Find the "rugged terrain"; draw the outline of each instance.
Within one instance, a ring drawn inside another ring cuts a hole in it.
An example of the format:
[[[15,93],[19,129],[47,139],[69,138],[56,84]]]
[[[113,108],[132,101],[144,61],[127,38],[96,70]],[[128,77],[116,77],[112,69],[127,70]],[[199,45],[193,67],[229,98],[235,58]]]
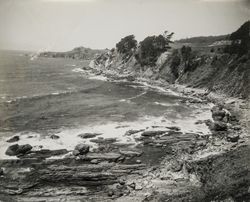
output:
[[[160,54],[149,54],[150,58],[140,58],[145,54],[140,47],[134,48],[133,37],[129,37],[133,43],[128,43],[122,53],[115,49],[97,56],[91,63],[89,67],[83,67],[84,73],[104,76],[111,81],[142,82],[164,88],[170,88],[183,94],[182,101],[191,105],[198,105],[208,103],[215,103],[211,109],[212,119],[200,121],[196,123],[208,126],[211,132],[209,135],[182,132],[180,128],[166,125],[162,126],[153,125],[149,128],[126,131],[125,136],[135,136],[138,143],[136,147],[117,143],[115,138],[97,138],[98,134],[83,134],[81,138],[91,138],[100,147],[90,152],[88,145],[77,145],[75,149],[61,159],[49,158],[69,152],[64,150],[47,150],[33,151],[31,145],[18,145],[18,137],[14,137],[8,140],[17,143],[6,151],[9,156],[18,156],[18,159],[0,160],[0,200],[5,201],[110,201],[189,201],[193,202],[208,201],[240,202],[250,200],[250,149],[249,132],[250,127],[249,110],[250,106],[249,99],[249,75],[250,55],[248,51],[240,54],[225,51],[221,46],[208,46],[198,51],[188,47],[173,50],[173,49],[161,47],[157,50],[165,50]],[[151,41],[161,42],[163,37],[153,37],[148,39],[147,44]]]

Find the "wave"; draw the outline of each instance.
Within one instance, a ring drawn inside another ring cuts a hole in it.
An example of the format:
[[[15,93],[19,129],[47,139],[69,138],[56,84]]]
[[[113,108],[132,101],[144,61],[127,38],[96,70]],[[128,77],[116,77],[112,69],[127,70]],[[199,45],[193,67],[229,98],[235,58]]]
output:
[[[79,73],[77,72],[85,73],[85,71],[81,68],[75,68],[71,71],[75,72]]]
[[[86,93],[93,90],[95,90],[100,86],[96,86],[98,87],[94,87],[85,89],[78,90],[62,91],[53,92],[48,94],[44,94],[29,96],[25,96],[17,97],[10,99],[6,96],[4,97],[5,101],[2,103],[14,103],[24,101],[30,100],[29,101],[39,100],[41,99],[54,97],[59,96],[65,96],[80,93]],[[8,100],[6,100],[7,98]]]

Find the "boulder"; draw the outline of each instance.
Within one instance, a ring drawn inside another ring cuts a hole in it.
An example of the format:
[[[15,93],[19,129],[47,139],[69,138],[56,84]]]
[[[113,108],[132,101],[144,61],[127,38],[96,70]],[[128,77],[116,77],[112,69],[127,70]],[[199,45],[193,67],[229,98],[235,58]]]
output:
[[[211,130],[218,131],[227,131],[227,124],[223,122],[219,121],[216,121],[212,123],[210,127]]]
[[[130,136],[137,133],[144,131],[144,129],[140,129],[142,130],[128,130],[125,134],[125,136]]]
[[[178,131],[182,130],[181,129],[180,127],[174,126],[168,126],[170,127],[165,127],[171,130]]]
[[[73,152],[74,155],[83,155],[88,153],[89,151],[89,147],[90,149],[89,145],[83,144],[80,144],[76,145],[76,146]]]
[[[168,131],[146,131],[142,133],[141,136],[148,137],[152,136],[156,136],[161,135],[167,132]]]
[[[178,172],[182,170],[183,166],[183,162],[179,160],[173,160],[170,164],[170,170],[174,172]]]
[[[102,134],[100,133],[82,133],[84,134],[80,134],[77,136],[84,139],[93,138],[97,136]]]
[[[228,134],[227,137],[227,141],[230,142],[238,142],[239,138],[240,138],[239,134]]]
[[[16,142],[20,140],[19,136],[15,136],[11,137],[11,138],[6,141],[10,143]]]
[[[29,152],[32,148],[32,146],[28,144],[22,145],[15,144],[10,146],[9,147],[6,151],[5,154],[10,156],[14,156],[23,155]]]
[[[218,105],[214,106],[211,110],[212,114],[212,118],[216,121],[222,121],[226,115],[226,111],[224,110],[222,106],[216,106]]]
[[[49,137],[52,139],[57,139],[61,138],[57,135],[54,134]]]

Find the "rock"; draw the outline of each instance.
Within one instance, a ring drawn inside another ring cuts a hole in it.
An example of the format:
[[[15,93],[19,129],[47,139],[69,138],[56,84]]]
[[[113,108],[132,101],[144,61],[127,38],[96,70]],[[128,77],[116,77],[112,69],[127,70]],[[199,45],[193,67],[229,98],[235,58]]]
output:
[[[122,155],[130,157],[139,156],[143,153],[142,152],[132,151],[130,151],[120,150],[120,154],[122,154]]]
[[[167,132],[168,131],[146,131],[142,133],[141,136],[148,137],[152,136],[156,136],[161,135]]]
[[[136,183],[135,190],[142,190],[143,188],[141,185],[137,184]]]
[[[108,196],[111,197],[114,195],[114,191],[113,190],[109,190],[111,191],[108,191]]]
[[[93,161],[91,160],[95,159],[103,161],[117,161],[121,156],[121,154],[117,153],[110,152],[108,153],[88,153],[87,155],[83,156],[83,159]]]
[[[54,134],[49,137],[52,139],[59,139],[60,137]]]
[[[1,167],[0,169],[0,176],[3,176],[4,175],[4,171]]]
[[[120,179],[119,182],[120,185],[125,185],[125,180],[124,179]]]
[[[73,150],[72,154],[75,156],[81,155],[79,154],[81,153],[77,150]]]
[[[183,162],[181,161],[176,160],[172,161],[170,166],[170,170],[174,172],[178,172],[182,170],[183,166]]]
[[[211,110],[212,114],[212,118],[216,121],[222,121],[226,115],[226,111],[224,110],[222,106],[219,106],[218,105],[214,106]]]
[[[136,185],[133,181],[132,183],[128,184],[129,187],[133,189],[135,189]]]
[[[99,162],[99,160],[98,159],[94,159],[89,162],[93,164],[98,164]]]
[[[95,143],[102,144],[103,143],[104,144],[108,144],[113,143],[117,141],[117,138],[105,138],[105,139],[101,137],[100,137],[96,139],[91,139],[90,141]]]
[[[226,131],[227,129],[227,124],[223,122],[219,121],[216,121],[212,123],[210,127],[211,130],[218,131]]]
[[[41,159],[50,158],[48,157],[63,155],[68,153],[69,152],[65,149],[52,150],[46,149],[42,149],[37,151],[32,151],[29,153],[24,155],[23,157],[26,158],[37,158]]]
[[[136,160],[136,163],[141,164],[141,160],[137,159],[139,160]]]
[[[171,126],[169,127],[165,127],[171,130],[178,131],[182,130],[181,129],[180,127],[175,126]]]
[[[11,137],[11,138],[6,141],[10,143],[16,142],[20,140],[19,136],[15,136]]]
[[[93,138],[97,136],[101,135],[101,133],[82,133],[84,134],[80,134],[77,136],[84,139]]]
[[[242,130],[241,126],[237,125],[235,126],[233,126],[233,130],[239,131]]]
[[[203,120],[199,120],[195,122],[196,125],[201,124],[205,123],[204,122]]]
[[[125,136],[129,136],[143,131],[145,130],[143,129],[139,130],[128,130],[125,134]]]
[[[6,150],[5,154],[11,156],[23,155],[29,152],[32,148],[32,146],[28,144],[22,145],[14,144],[16,145],[12,145]]]
[[[238,142],[239,138],[240,138],[239,134],[231,134],[227,135],[227,141],[230,142]]]
[[[88,153],[89,151],[89,147],[90,149],[89,145],[83,144],[80,144],[76,145],[76,146],[73,152],[73,153],[75,156],[79,155],[83,155]]]

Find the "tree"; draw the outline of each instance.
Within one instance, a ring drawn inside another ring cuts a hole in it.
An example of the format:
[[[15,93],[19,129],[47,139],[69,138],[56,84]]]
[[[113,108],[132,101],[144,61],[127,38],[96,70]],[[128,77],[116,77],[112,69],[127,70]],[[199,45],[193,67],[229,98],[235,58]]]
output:
[[[131,53],[132,53],[135,48],[136,50],[137,44],[137,40],[136,42],[135,37],[134,35],[130,35],[128,36],[127,36],[121,39],[120,42],[117,43],[116,46],[118,52],[124,54],[126,56],[131,55]]]
[[[170,49],[169,43],[171,43],[171,38],[173,35],[173,33],[168,34],[165,31],[163,35],[155,36],[151,36],[147,37],[142,41],[140,42],[139,49],[136,55],[136,58],[139,63],[143,66],[147,65],[152,66],[154,66],[158,58],[161,54],[169,49]]]

